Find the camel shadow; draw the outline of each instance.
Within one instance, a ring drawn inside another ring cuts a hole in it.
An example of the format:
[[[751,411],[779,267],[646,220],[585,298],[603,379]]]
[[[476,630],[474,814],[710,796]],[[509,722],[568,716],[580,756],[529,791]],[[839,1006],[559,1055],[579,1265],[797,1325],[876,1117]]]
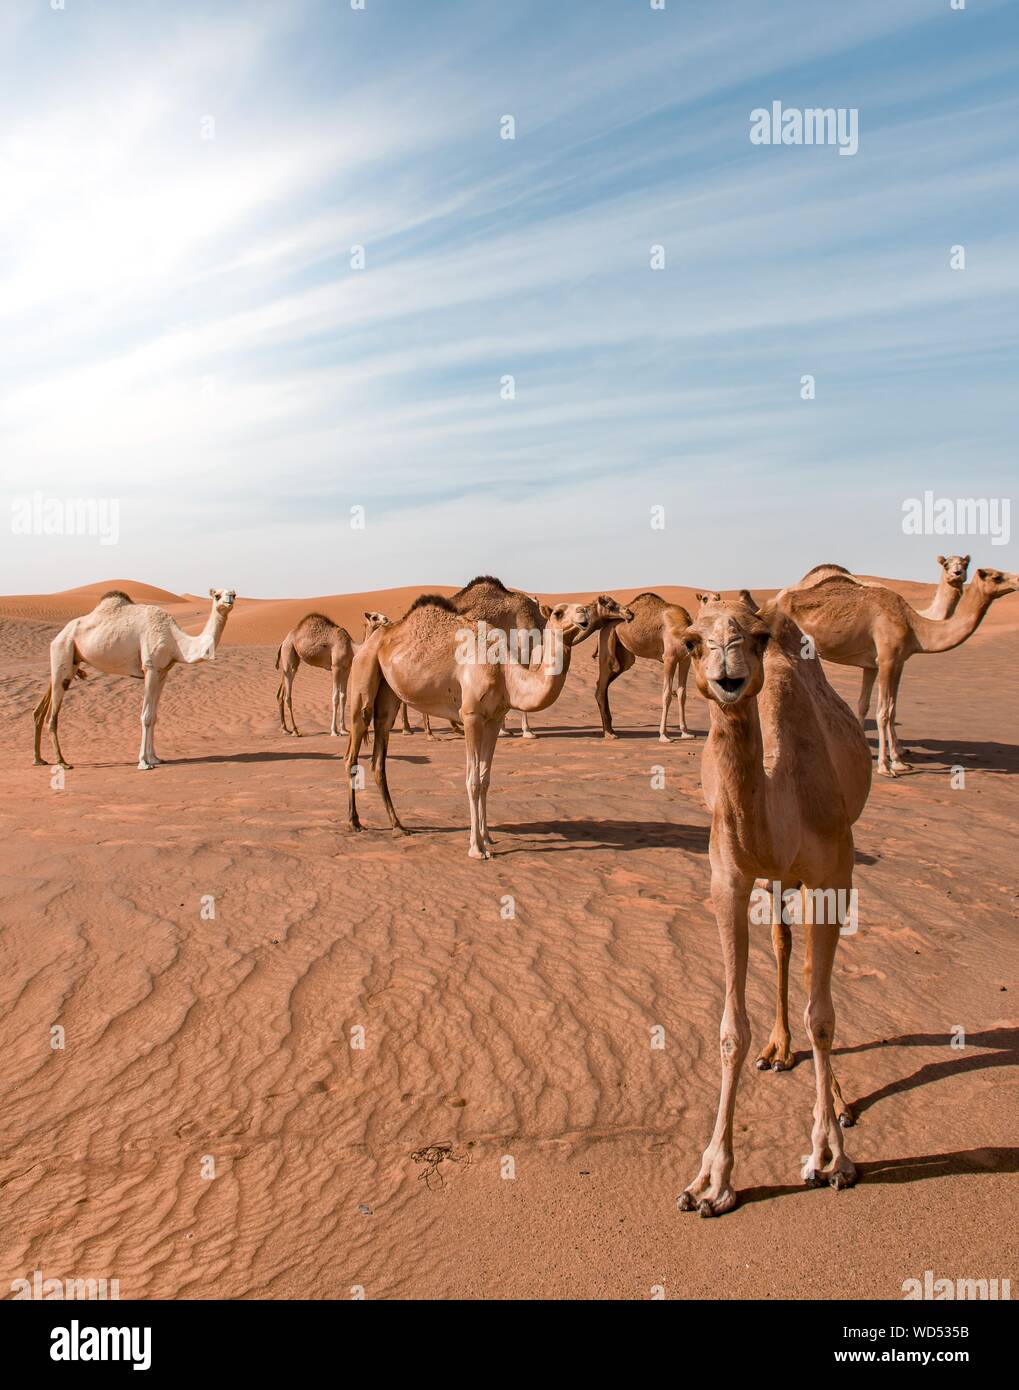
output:
[[[1019,1148],[1007,1147],[987,1147],[936,1154],[910,1156],[857,1163],[858,1185],[896,1184],[950,1176],[972,1176],[1019,1172]],[[803,1183],[782,1185],[756,1186],[739,1192],[739,1206],[748,1205],[778,1197],[806,1195],[811,1191]]]
[[[501,853],[545,853],[562,852],[582,846],[594,850],[600,849],[637,850],[651,848],[687,849],[696,853],[707,853],[710,832],[708,827],[662,822],[584,819],[568,821],[551,821],[495,825],[492,830],[496,835],[527,837],[537,835],[553,835],[565,843],[542,845],[529,844],[505,849]]]
[[[966,1050],[954,1051],[943,1061],[926,1063],[915,1072],[885,1085],[866,1095],[853,1098],[850,1102],[857,1117],[886,1098],[956,1075],[1019,1064],[1019,1029],[1003,1028],[966,1034]],[[943,1032],[936,1034],[910,1034],[888,1040],[834,1049],[834,1055],[848,1055],[887,1046],[948,1046],[951,1037]],[[999,1049],[994,1052],[970,1053],[973,1047]]]
[[[1001,1028],[965,1034],[966,1050],[953,1051],[945,1060],[926,1063],[913,1073],[890,1082],[867,1095],[847,1097],[857,1118],[884,1099],[957,1075],[993,1068],[1019,1065],[1019,1028]],[[833,1048],[832,1057],[846,1056],[892,1046],[937,1047],[948,1048],[952,1036],[943,1032],[935,1034],[909,1034],[889,1039]],[[811,1060],[811,1054],[805,1051],[795,1053],[794,1064]],[[974,1047],[998,1049],[993,1052],[971,1053]]]
[[[342,753],[308,752],[296,751],[290,752],[281,752],[267,751],[254,753],[219,754],[196,757],[170,758],[165,761],[165,766],[231,763],[285,762],[311,760],[343,763]]]
[[[1012,774],[1019,773],[1019,747],[996,742],[950,741],[926,739],[903,740],[910,751],[907,756],[914,764],[919,763],[949,767],[959,765],[969,770],[986,770]],[[925,767],[924,771],[933,771],[934,767]]]

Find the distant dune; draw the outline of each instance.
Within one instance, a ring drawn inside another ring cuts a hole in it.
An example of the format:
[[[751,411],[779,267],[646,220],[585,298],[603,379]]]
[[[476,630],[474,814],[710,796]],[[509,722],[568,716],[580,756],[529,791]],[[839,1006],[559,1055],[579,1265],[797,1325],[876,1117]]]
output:
[[[240,596],[224,635],[224,645],[278,645],[289,630],[306,614],[317,610],[348,629],[356,641],[362,639],[364,611],[381,611],[396,620],[422,592],[434,592],[448,596],[456,591],[456,585],[425,584],[380,590],[299,598],[254,599]],[[0,596],[0,617],[40,622],[63,622],[91,610],[104,592],[116,588],[127,592],[136,602],[153,603],[166,608],[187,631],[199,631],[207,615],[210,600],[202,594],[179,594],[134,580],[106,580],[55,593]],[[604,590],[624,602],[649,589],[693,612],[696,607],[695,594],[706,585],[648,585],[608,587]],[[894,589],[915,606],[923,607],[934,595],[935,585],[863,575]],[[1019,622],[1010,605],[995,604],[973,641],[990,631],[1012,630]],[[594,597],[593,591],[537,594],[544,603]],[[761,602],[777,590],[761,588],[754,593]],[[516,575],[505,581],[512,585]]]

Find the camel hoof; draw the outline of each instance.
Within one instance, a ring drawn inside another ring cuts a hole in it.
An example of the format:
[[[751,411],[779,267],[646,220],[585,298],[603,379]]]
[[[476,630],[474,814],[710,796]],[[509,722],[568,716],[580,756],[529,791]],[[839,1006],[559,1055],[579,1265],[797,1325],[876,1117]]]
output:
[[[894,778],[898,775],[892,768],[879,765],[877,769],[879,775]]]
[[[54,766],[65,771],[69,770],[73,770],[73,765],[69,764],[64,761],[58,761]]]
[[[762,1071],[766,1071],[770,1069],[771,1065],[770,1061],[762,1055],[756,1059],[755,1065],[757,1070]]]
[[[472,859],[481,860],[489,860],[491,856],[487,849],[483,850],[473,846],[468,849],[468,857]]]
[[[680,740],[693,740],[696,736],[693,732],[686,730],[682,730],[678,736]]]
[[[408,836],[411,832],[400,823],[396,823],[391,828],[391,833],[395,836]]]
[[[844,1129],[854,1127],[855,1123],[855,1117],[852,1111],[848,1107],[837,1115],[839,1126]]]
[[[690,1192],[684,1191],[677,1200],[677,1206],[680,1211],[689,1212],[697,1209],[697,1202]]]
[[[912,770],[912,765],[900,760],[892,763],[892,770],[894,773]]]
[[[716,1214],[712,1203],[706,1199],[702,1199],[698,1204],[697,1209],[699,1215],[703,1218],[713,1217]]]
[[[672,738],[666,735],[659,735],[659,742],[665,744],[670,744],[673,740]]]
[[[803,1179],[806,1187],[815,1189],[825,1185],[825,1179],[812,1169],[804,1169]]]
[[[528,730],[522,732],[522,737],[525,739],[534,739],[538,736],[536,734]]]
[[[608,740],[609,739],[613,740],[618,739],[619,736],[613,731],[607,730],[603,732],[603,738]]]
[[[360,832],[363,828],[360,820],[355,818],[348,821],[348,829],[352,832]]]
[[[48,762],[44,759],[40,757],[35,757],[33,765],[36,766],[49,766]]]
[[[143,760],[138,763],[138,770],[152,770],[156,765],[153,763]]]
[[[830,1174],[829,1183],[832,1188],[837,1191],[844,1190],[854,1185],[855,1181],[855,1174],[851,1175],[843,1171],[837,1171]]]

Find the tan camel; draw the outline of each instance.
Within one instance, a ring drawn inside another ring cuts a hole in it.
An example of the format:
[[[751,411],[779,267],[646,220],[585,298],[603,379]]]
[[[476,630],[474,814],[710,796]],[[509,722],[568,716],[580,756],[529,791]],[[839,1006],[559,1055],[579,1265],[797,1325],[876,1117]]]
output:
[[[354,645],[348,631],[323,614],[313,612],[307,615],[286,635],[277,651],[274,667],[281,672],[276,695],[281,725],[284,733],[300,737],[292,707],[292,692],[294,679],[301,663],[331,672],[332,694],[331,735],[335,737],[348,732],[345,726],[346,693],[350,667],[354,653]],[[291,728],[287,726],[286,711],[290,713]],[[370,630],[366,624],[366,637]]]
[[[679,1199],[680,1208],[709,1216],[722,1214],[737,1204],[732,1185],[734,1098],[751,1037],[745,999],[751,893],[758,878],[766,879],[779,906],[787,890],[801,889],[799,914],[806,938],[806,1027],[813,1051],[816,1091],[811,1151],[801,1175],[810,1186],[826,1181],[838,1189],[855,1181],[855,1168],[845,1152],[830,1061],[835,1019],[830,978],[841,926],[850,918],[854,852],[852,827],[864,807],[871,783],[871,759],[862,728],[827,681],[820,661],[802,658],[802,634],[784,614],[731,601],[705,605],[684,635],[698,689],[709,704],[710,729],[701,764],[705,799],[712,816],[710,839],[711,890],[725,969],[725,1001],[720,1037],[722,1081],[716,1123],[697,1176]],[[790,1062],[787,1010],[788,966],[791,944],[788,907],[772,913],[772,938],[779,969],[776,1021],[762,1063]]]
[[[937,621],[942,621],[952,616],[960,601],[966,583],[970,556],[938,556],[937,561],[942,570],[933,600],[926,608],[919,610],[920,616]]]
[[[50,683],[35,710],[35,765],[46,765],[41,755],[42,727],[46,722],[60,767],[70,768],[61,751],[56,727],[63,697],[75,677],[84,678],[83,664],[104,673],[144,679],[141,742],[138,769],[147,771],[163,761],[154,751],[154,730],[160,696],[169,671],[177,662],[191,664],[215,658],[215,649],[237,596],[234,590],[210,590],[212,609],[203,631],[195,637],[184,632],[169,614],[154,606],[133,603],[129,596],[116,590],[104,595],[91,613],[71,620],[50,644]]]
[[[386,776],[386,755],[389,735],[401,700],[433,716],[462,719],[465,735],[468,797],[471,823],[468,853],[471,858],[489,859],[493,842],[487,826],[487,797],[494,752],[506,713],[512,708],[530,712],[548,707],[559,697],[569,669],[572,646],[595,629],[596,615],[588,606],[564,603],[539,610],[542,626],[525,630],[516,625],[520,597],[486,576],[476,584],[477,610],[468,612],[448,598],[423,594],[400,620],[372,635],[354,661],[350,682],[351,732],[346,759],[349,789],[349,825],[353,831],[361,828],[356,805],[357,757],[369,720],[375,727],[372,766],[394,832],[406,833],[393,807]]]
[[[863,668],[863,677],[858,709],[861,724],[865,719],[874,682],[878,682],[878,772],[891,777],[909,768],[902,756],[895,729],[897,695],[905,662],[916,653],[938,653],[954,649],[974,633],[992,602],[1019,589],[1019,576],[984,567],[977,570],[952,616],[939,622],[921,616],[897,593],[883,585],[859,582],[844,573],[829,574],[817,581],[783,590],[775,601],[813,640],[819,655],[838,664]]]
[[[668,604],[657,594],[646,592],[629,601],[628,607],[633,613],[632,620],[602,625],[597,655],[599,665],[596,692],[604,738],[615,738],[608,696],[610,684],[633,666],[637,657],[660,662],[663,667],[660,729],[659,740],[665,743],[671,742],[667,732],[668,713],[677,687],[679,694],[680,739],[694,738],[686,723],[686,685],[689,668],[689,659],[680,639],[691,620],[688,612],[679,605]]]

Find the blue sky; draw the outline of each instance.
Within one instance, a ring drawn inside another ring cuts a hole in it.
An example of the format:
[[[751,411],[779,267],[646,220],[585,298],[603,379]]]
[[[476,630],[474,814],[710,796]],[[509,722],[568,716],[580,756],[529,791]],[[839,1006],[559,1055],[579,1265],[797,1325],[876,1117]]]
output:
[[[12,536],[2,549],[0,589],[33,592],[118,576],[202,592],[212,583],[263,596],[461,582],[482,570],[534,591],[692,583],[727,587],[784,584],[824,559],[862,571],[933,579],[937,551],[970,550],[978,562],[1019,569],[1017,545],[902,535],[902,501],[917,495],[1008,497],[1014,491],[1019,317],[1017,13],[1014,5],[975,0],[954,12],[947,0],[696,4],[639,0],[468,0],[216,4],[11,0],[0,11],[0,506],[31,493],[120,499],[119,545],[101,548],[94,537]],[[750,144],[750,112],[777,99],[787,107],[858,107],[860,150]],[[950,270],[949,248],[966,246],[966,270]],[[802,375],[816,377],[816,400],[800,399]],[[650,269],[651,246],[665,247],[665,269]],[[351,506],[365,507],[365,529],[350,528]],[[365,270],[350,268],[353,245],[365,247]],[[499,138],[504,115],[514,116],[516,139]],[[651,529],[651,508],[664,507],[665,529]]]

